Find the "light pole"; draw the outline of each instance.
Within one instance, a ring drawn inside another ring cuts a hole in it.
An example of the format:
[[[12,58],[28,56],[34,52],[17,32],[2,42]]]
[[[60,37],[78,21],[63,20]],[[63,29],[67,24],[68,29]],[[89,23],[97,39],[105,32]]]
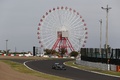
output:
[[[102,19],[99,20],[100,24],[100,48],[99,53],[100,51],[100,58],[101,56],[101,51],[102,39]]]
[[[105,10],[106,10],[106,45],[105,43],[106,47],[106,58],[108,58],[107,54],[108,56],[108,13],[110,9],[113,9],[110,7],[108,7],[108,4],[106,8],[102,7],[101,8]],[[109,60],[110,62],[109,58],[107,62],[108,62],[108,70],[110,70]]]
[[[8,38],[6,41],[6,55],[8,51],[7,47],[8,45],[7,46]]]
[[[80,47],[79,56],[78,54],[80,61],[81,59],[81,52],[80,54],[81,49],[80,46],[81,38],[79,38],[79,49]]]
[[[107,59],[108,51],[108,13],[110,9],[113,9],[110,7],[108,7],[108,4],[106,8],[102,7],[100,7],[104,10],[106,10],[106,45],[105,43],[106,47],[106,57]]]
[[[17,49],[15,45],[15,52],[17,52]]]

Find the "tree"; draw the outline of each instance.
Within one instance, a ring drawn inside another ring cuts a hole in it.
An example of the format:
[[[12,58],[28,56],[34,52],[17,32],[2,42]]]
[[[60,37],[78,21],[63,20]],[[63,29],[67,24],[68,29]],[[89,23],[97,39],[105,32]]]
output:
[[[45,55],[50,55],[51,54],[51,50],[49,49],[45,49],[44,52],[45,50]]]
[[[73,51],[70,53],[70,57],[71,56],[77,57],[78,53],[79,52]]]
[[[56,55],[56,50],[51,50],[51,54],[53,55]]]
[[[8,55],[10,53],[10,49],[6,50],[8,51],[4,50],[3,49],[3,53],[6,53]]]
[[[66,48],[61,48],[60,51],[62,58],[63,56],[67,51]]]
[[[50,49],[46,49],[44,50],[46,55],[57,55],[59,53],[55,50]]]
[[[2,50],[0,50],[0,53],[2,53]]]

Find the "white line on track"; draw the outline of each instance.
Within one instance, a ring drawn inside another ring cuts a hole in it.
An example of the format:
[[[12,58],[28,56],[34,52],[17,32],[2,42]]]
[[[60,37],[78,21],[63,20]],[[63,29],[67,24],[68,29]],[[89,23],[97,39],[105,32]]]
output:
[[[113,75],[102,73],[94,71],[87,70],[78,68],[78,67],[73,66],[69,66],[80,70],[84,70],[85,71],[94,73],[104,75],[113,77],[117,77],[120,78],[120,76]],[[62,64],[66,65],[65,62]],[[77,65],[75,63],[72,64]]]

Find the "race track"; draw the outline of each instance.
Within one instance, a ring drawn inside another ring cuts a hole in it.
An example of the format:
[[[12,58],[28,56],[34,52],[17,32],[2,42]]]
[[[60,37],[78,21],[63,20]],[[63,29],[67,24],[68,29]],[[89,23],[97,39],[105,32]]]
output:
[[[120,80],[120,78],[109,76],[102,75],[94,73],[81,70],[80,70],[73,68],[67,66],[67,68],[66,66],[67,70],[55,70],[51,68],[53,63],[57,62],[62,63],[66,61],[68,61],[68,59],[56,59],[54,60],[40,60],[27,62],[26,65],[35,70],[49,74],[55,75],[68,78],[75,80]]]

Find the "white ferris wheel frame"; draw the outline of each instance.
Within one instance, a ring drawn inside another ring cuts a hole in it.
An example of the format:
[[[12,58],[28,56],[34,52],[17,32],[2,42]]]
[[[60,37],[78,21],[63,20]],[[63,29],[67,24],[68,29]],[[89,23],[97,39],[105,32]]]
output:
[[[63,7],[59,7],[51,9],[42,16],[38,25],[38,32],[37,32],[39,43],[41,48],[46,49],[51,49],[57,39],[57,31],[63,30],[67,30],[69,32],[69,36],[68,38],[70,41],[72,45],[75,49],[75,51],[79,51],[81,49],[79,48],[85,47],[85,44],[88,37],[88,34],[86,25],[85,21],[80,14],[80,13],[75,10],[71,8],[65,7],[61,6]]]

